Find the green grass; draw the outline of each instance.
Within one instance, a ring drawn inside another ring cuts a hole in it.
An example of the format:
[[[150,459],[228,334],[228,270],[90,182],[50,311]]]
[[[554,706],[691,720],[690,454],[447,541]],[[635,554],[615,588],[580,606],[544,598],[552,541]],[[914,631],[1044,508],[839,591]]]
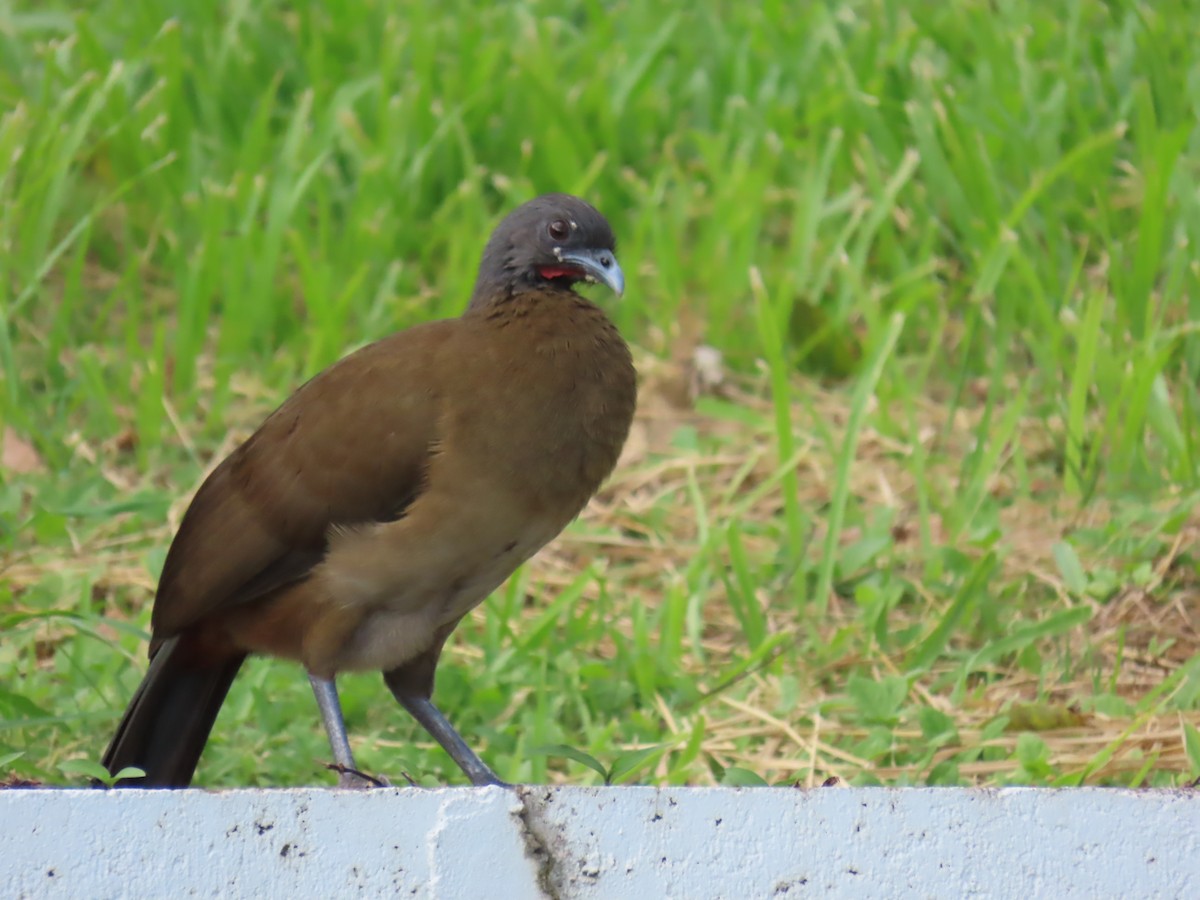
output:
[[[1200,10],[1184,1],[736,4],[465,3],[175,4],[159,0],[0,3],[0,423],[9,436],[0,475],[0,771],[55,783],[78,781],[78,760],[97,759],[142,672],[152,590],[175,524],[203,473],[305,377],[364,341],[463,307],[486,233],[506,210],[536,193],[558,189],[588,196],[613,220],[630,289],[613,314],[639,351],[643,409],[626,462],[589,513],[458,629],[439,672],[437,700],[504,778],[519,780],[819,783],[831,773],[861,783],[1181,784],[1200,775],[1200,389],[1200,65],[1193,52]],[[316,783],[328,754],[303,674],[293,665],[258,660],[237,681],[200,767],[202,785]],[[347,717],[363,767],[432,784],[461,778],[370,675],[343,679]],[[724,375],[689,394],[698,342],[723,352]],[[35,450],[41,471],[26,471],[19,450]]]

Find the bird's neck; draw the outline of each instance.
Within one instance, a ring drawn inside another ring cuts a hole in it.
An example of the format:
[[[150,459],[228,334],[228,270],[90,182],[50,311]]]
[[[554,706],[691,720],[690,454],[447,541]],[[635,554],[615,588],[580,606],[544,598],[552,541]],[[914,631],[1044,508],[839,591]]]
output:
[[[480,279],[476,284],[467,307],[467,311],[475,311],[526,300],[540,301],[556,299],[560,302],[575,302],[585,299],[574,291],[573,287],[578,281],[566,278],[548,280],[530,275],[523,278],[501,281]]]
[[[478,285],[462,315],[467,316],[481,315],[488,319],[504,318],[513,315],[525,316],[531,314],[555,316],[584,308],[595,310],[603,316],[599,308],[565,284],[544,283],[535,285],[508,284],[481,289]]]

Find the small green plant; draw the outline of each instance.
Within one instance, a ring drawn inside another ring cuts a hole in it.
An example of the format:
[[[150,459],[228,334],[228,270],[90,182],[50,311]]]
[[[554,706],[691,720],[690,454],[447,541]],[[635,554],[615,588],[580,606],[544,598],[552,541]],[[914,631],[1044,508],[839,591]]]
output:
[[[107,787],[112,787],[118,781],[123,779],[143,777],[146,772],[136,767],[126,767],[114,774],[110,774],[99,762],[84,759],[64,760],[58,767],[59,771],[68,777],[81,776],[88,780],[101,784]]]
[[[569,759],[580,763],[599,774],[605,785],[612,785],[628,779],[639,770],[651,765],[661,757],[666,745],[658,745],[625,752],[616,756],[611,765],[607,767],[593,756],[581,750],[566,745],[558,744],[538,748],[530,752],[539,755],[554,756]]]

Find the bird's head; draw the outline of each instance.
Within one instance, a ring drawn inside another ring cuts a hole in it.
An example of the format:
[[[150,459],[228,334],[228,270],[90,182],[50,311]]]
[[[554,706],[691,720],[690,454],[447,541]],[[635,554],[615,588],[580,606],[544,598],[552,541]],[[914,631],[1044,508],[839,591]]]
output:
[[[484,250],[471,306],[492,302],[496,297],[534,288],[548,288],[568,291],[579,282],[603,283],[619,295],[624,291],[624,277],[615,255],[615,238],[608,222],[594,207],[579,198],[564,194],[547,194],[534,199],[515,209],[497,226]]]

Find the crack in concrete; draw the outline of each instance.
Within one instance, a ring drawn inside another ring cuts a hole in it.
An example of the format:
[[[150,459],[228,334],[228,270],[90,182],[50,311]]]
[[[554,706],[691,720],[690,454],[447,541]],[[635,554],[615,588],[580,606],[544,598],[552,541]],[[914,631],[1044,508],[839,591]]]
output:
[[[542,895],[549,900],[563,900],[560,889],[562,870],[551,843],[562,846],[562,841],[553,841],[553,836],[547,833],[539,820],[540,809],[543,804],[552,801],[552,793],[548,788],[533,786],[520,786],[516,788],[518,803],[513,811],[520,825],[520,834],[527,858],[534,864],[537,874],[537,886]],[[535,795],[542,792],[541,798]]]

